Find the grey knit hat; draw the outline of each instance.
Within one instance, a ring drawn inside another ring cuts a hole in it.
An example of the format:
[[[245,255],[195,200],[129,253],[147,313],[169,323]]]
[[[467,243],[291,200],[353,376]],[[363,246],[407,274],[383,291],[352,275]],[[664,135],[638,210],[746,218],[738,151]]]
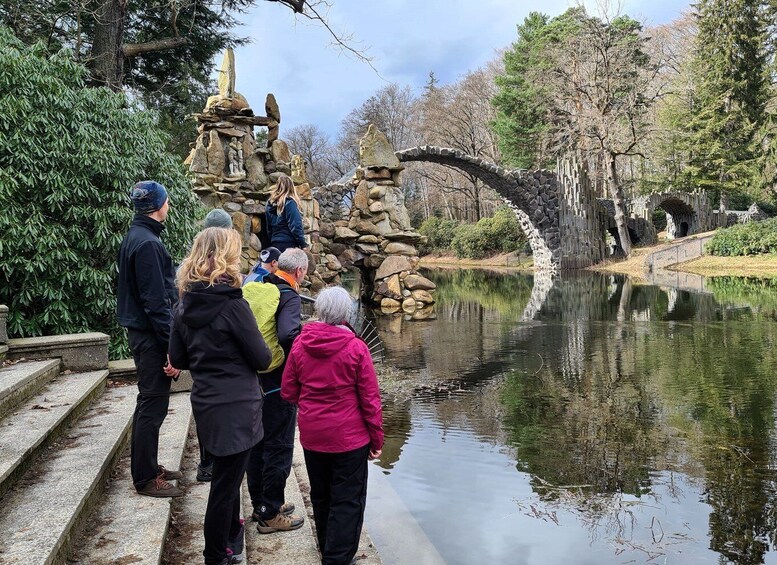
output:
[[[206,215],[204,223],[204,228],[215,227],[231,229],[233,226],[232,218],[226,211],[220,208],[217,208],[212,210]]]

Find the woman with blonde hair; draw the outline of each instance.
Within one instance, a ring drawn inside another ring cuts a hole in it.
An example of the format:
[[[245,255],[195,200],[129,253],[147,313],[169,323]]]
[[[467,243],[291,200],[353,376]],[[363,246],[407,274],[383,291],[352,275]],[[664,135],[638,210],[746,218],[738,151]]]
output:
[[[177,281],[180,299],[174,314],[169,353],[173,366],[190,370],[193,380],[191,403],[200,438],[213,460],[212,480],[204,523],[205,548],[203,553],[206,565],[226,565],[243,552],[243,525],[240,519],[240,488],[251,449],[263,438],[262,417],[262,397],[256,371],[266,369],[271,361],[271,352],[262,337],[248,303],[242,298],[240,265],[241,239],[235,230],[212,227],[201,231],[195,239],[191,251],[178,270]]]
[[[266,224],[271,246],[278,248],[281,253],[290,248],[307,248],[300,210],[300,200],[293,182],[289,176],[282,174],[271,193],[265,210]]]

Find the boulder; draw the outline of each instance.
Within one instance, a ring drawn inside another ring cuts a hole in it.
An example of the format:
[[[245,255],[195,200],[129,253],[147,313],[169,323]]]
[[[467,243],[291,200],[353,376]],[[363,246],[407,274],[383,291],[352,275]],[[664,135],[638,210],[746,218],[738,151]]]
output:
[[[411,296],[418,302],[426,304],[430,304],[435,302],[435,301],[431,294],[426,290],[415,290],[411,292]]]
[[[381,310],[385,313],[394,313],[398,311],[401,307],[401,303],[397,300],[388,297],[384,297],[380,302]]]
[[[338,243],[330,243],[328,246],[329,251],[336,256],[340,256],[347,248],[346,244]]]
[[[374,244],[378,244],[380,240],[377,236],[373,235],[363,235],[358,238],[357,241],[359,243]]]
[[[430,280],[418,274],[408,274],[404,280],[404,286],[412,291],[419,290],[425,290],[427,291],[436,289],[436,284]]]
[[[382,212],[384,211],[384,207],[382,203],[383,202],[377,201],[370,204],[369,207],[370,212],[377,213]]]
[[[271,149],[272,160],[276,162],[276,166],[278,162],[288,163],[291,161],[291,157],[289,149],[287,144],[283,141],[279,139],[272,142]]]
[[[337,242],[349,242],[354,240],[359,237],[358,233],[346,227],[339,226],[335,227],[335,231],[334,240]]]
[[[191,172],[203,174],[208,173],[208,162],[207,151],[204,144],[202,135],[197,139],[195,148],[191,151],[191,160],[189,168]]]
[[[399,273],[403,271],[411,270],[409,261],[406,257],[399,255],[394,255],[386,258],[380,265],[375,275],[375,279],[377,280],[386,278],[396,273]]]
[[[353,229],[361,234],[377,236],[381,233],[378,227],[374,224],[364,220],[356,222]]]
[[[208,171],[211,174],[220,177],[223,175],[226,162],[224,148],[218,133],[214,130],[211,130],[209,136],[209,143],[207,149]]]
[[[369,198],[373,200],[379,200],[385,196],[386,192],[386,187],[376,187],[369,190]]]
[[[389,169],[397,169],[401,167],[399,160],[396,156],[394,149],[384,134],[377,129],[374,124],[370,124],[367,132],[364,137],[360,140],[359,151],[359,161],[361,167],[367,169],[371,168],[378,169],[388,168]]]
[[[391,255],[394,254],[410,256],[414,256],[418,254],[416,248],[411,245],[399,242],[391,242],[385,247],[384,252]]]
[[[263,161],[260,156],[254,153],[248,155],[244,162],[244,166],[247,173],[247,179],[251,185],[256,188],[265,187],[268,183],[268,179],[265,173]]]
[[[249,237],[248,243],[250,248],[256,251],[260,251],[261,249],[261,243],[259,239],[256,234],[252,233],[251,233]]]
[[[354,246],[357,250],[366,255],[376,254],[380,251],[377,245],[371,244],[358,243]]]
[[[306,182],[301,184],[300,184],[295,187],[299,197],[304,200],[309,200],[313,199],[310,184]]]
[[[413,313],[416,309],[416,300],[411,297],[406,297],[402,302],[401,306],[403,311],[407,313]]]
[[[392,178],[392,174],[390,169],[386,168],[381,168],[377,169],[370,169],[365,172],[365,178],[369,180],[383,180]]]
[[[388,290],[392,293],[387,295],[396,298],[402,296],[402,289],[401,282],[397,273],[389,277],[384,281]]]
[[[234,213],[235,212],[241,211],[241,205],[237,203],[231,201],[224,204],[223,208],[228,212]]]
[[[361,181],[357,186],[354,194],[353,201],[353,207],[361,211],[368,210],[369,208],[369,198],[368,194],[369,190],[366,181]]]
[[[335,228],[333,224],[329,222],[320,222],[320,234],[321,236],[331,240],[335,234]]]
[[[250,233],[250,221],[247,215],[237,210],[232,216],[233,227],[240,234],[244,241],[248,240]]]
[[[380,266],[386,258],[384,255],[378,254],[374,254],[367,257],[364,261],[364,266],[368,268],[376,269],[380,267]]]
[[[257,203],[254,199],[248,199],[243,203],[242,208],[242,212],[246,214],[257,214],[264,213],[264,207],[261,203]]]
[[[412,229],[408,212],[405,206],[404,195],[400,187],[390,186],[386,188],[386,194],[382,201],[384,208],[399,231],[411,231]]]
[[[352,265],[358,263],[364,259],[364,255],[355,249],[349,247],[344,250],[339,256],[340,264],[347,265]]]
[[[340,262],[334,254],[325,254],[326,263],[326,267],[331,271],[338,271],[342,270],[342,266]]]
[[[414,244],[422,239],[423,237],[420,233],[412,231],[395,231],[384,234],[385,238],[394,241],[398,241],[406,243]]]
[[[266,98],[265,105],[265,109],[267,117],[279,123],[281,122],[281,116],[278,104],[275,97],[273,93],[268,93]]]
[[[252,216],[251,219],[251,232],[257,234],[261,232],[261,221],[259,216]]]

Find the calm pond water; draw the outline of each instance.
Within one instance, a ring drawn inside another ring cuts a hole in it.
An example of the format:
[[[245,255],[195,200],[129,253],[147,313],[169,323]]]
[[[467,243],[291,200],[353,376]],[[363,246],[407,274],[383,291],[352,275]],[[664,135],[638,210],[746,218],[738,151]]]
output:
[[[777,282],[713,278],[704,294],[633,284],[624,277],[591,275],[563,277],[530,313],[534,321],[523,321],[532,293],[532,277],[479,271],[433,271],[425,274],[438,283],[436,320],[407,322],[398,317],[376,317],[390,364],[406,371],[416,387],[410,398],[385,404],[386,445],[379,466],[442,557],[450,564],[659,563],[777,563],[777,296]]]

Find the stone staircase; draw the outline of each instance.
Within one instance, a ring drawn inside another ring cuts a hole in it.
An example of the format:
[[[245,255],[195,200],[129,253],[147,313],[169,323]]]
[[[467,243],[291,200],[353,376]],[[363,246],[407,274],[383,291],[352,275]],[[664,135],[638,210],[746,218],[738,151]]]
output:
[[[185,496],[174,500],[143,497],[135,494],[130,477],[128,444],[137,391],[132,380],[134,369],[130,361],[108,364],[108,335],[86,334],[8,340],[5,331],[6,308],[0,305],[0,533],[0,565],[74,564],[93,565],[150,564],[185,565],[202,563],[202,524],[210,485],[195,480],[199,454],[188,391],[171,395],[169,412],[161,431],[159,461],[167,468],[183,470]],[[309,515],[303,528],[291,533],[258,535],[252,522],[247,521],[245,564],[263,563],[313,565],[320,561]],[[305,481],[296,475],[305,471],[298,445],[293,472],[287,484],[287,498],[305,512]],[[382,562],[365,532],[356,561],[362,565],[377,565]],[[244,483],[243,498],[246,516],[250,516],[250,503]]]

